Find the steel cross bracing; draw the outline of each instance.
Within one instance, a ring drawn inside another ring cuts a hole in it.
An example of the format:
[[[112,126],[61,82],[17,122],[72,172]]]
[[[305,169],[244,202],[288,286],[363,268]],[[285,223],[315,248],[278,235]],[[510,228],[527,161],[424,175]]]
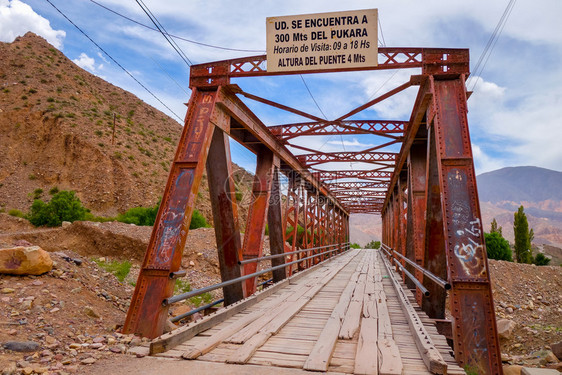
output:
[[[267,56],[253,56],[191,66],[190,85],[192,91],[184,127],[123,330],[151,337],[162,335],[168,314],[168,300],[172,295],[176,278],[182,275],[181,259],[200,182],[206,169],[212,206],[221,278],[225,282],[223,289],[226,306],[256,292],[256,278],[243,278],[244,282],[233,282],[243,275],[252,275],[263,252],[265,223],[268,223],[271,254],[284,256],[272,259],[273,279],[278,281],[293,273],[309,267],[344,249],[349,239],[349,215],[353,213],[377,213],[382,215],[382,239],[390,256],[395,252],[424,268],[424,272],[399,258],[403,277],[407,272],[417,279],[412,288],[422,285],[427,293],[417,293],[418,302],[426,313],[446,327],[449,323],[456,361],[479,374],[501,374],[501,360],[481,221],[467,120],[465,80],[469,73],[469,54],[467,49],[397,48],[378,48],[379,66],[367,70],[418,68],[419,72],[406,82],[334,119],[325,119],[248,92],[231,83],[231,78],[313,73],[317,71],[267,72]],[[230,156],[229,137],[256,153],[258,161],[243,242],[241,239]],[[405,90],[417,86],[418,92],[409,120],[357,120],[353,116]],[[361,151],[321,152],[303,146],[298,137],[352,135],[377,137],[382,141]],[[305,118],[307,122],[265,126],[240,98],[257,101]],[[452,321],[445,320],[444,312],[447,294],[440,288],[450,284],[449,298]],[[280,177],[288,181],[288,187],[281,188]],[[438,286],[431,280],[446,280]]]

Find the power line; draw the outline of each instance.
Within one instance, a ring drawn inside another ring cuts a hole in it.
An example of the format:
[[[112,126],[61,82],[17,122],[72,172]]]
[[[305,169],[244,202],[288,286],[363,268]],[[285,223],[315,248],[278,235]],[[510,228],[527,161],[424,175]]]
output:
[[[506,7],[486,45],[481,55],[480,56],[475,68],[473,77],[479,77],[480,77],[495,46],[515,5],[516,0],[510,0]],[[471,91],[474,91],[479,81],[475,78],[474,79],[474,83]]]
[[[326,120],[327,120],[327,117],[320,107],[316,100],[315,99],[304,78],[302,74],[300,76],[310,96],[318,109]]]
[[[189,68],[192,64],[191,61],[183,51],[172,39],[167,36],[167,32],[164,27],[157,19],[147,6],[146,6],[142,0],[136,0],[136,2],[141,8],[153,23],[159,31],[178,54],[186,64]]]
[[[213,45],[196,41],[172,34],[166,33],[170,37],[194,44],[210,48],[233,51],[244,52],[250,52],[263,53],[266,52],[262,50],[242,49],[232,48]],[[152,27],[135,20],[120,13],[110,8],[99,3],[94,0],[89,0],[93,3],[101,7],[114,14],[138,25],[153,31],[160,31],[157,29]]]
[[[378,17],[378,23],[381,36],[381,41],[382,39],[381,46],[386,47],[386,43],[384,37],[383,31],[382,29],[382,25],[380,19],[380,17]]]
[[[127,74],[134,80],[151,95],[166,108],[179,119],[180,122],[184,120],[178,115],[161,100],[151,91],[125,68],[118,62],[107,52],[98,44],[87,34],[68,17],[60,10],[49,0],[46,0],[50,5],[68,21],[88,39],[97,47],[109,58]]]

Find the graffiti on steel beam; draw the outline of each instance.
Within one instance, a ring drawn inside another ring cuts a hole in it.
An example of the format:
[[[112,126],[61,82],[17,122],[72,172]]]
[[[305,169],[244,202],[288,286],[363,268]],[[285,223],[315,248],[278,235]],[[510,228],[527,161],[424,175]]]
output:
[[[194,169],[181,169],[170,194],[170,201],[162,215],[158,229],[159,239],[152,261],[152,265],[156,268],[169,267],[176,244],[187,235],[186,229],[189,225],[187,216],[185,216],[185,212],[189,195],[189,191],[192,184]]]

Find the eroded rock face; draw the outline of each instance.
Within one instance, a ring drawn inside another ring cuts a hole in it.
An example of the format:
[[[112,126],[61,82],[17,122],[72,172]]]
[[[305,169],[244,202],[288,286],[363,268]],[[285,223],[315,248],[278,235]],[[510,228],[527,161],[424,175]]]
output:
[[[37,246],[16,246],[18,247],[0,249],[0,273],[20,275],[39,275],[48,272],[52,269],[53,262],[48,252]]]

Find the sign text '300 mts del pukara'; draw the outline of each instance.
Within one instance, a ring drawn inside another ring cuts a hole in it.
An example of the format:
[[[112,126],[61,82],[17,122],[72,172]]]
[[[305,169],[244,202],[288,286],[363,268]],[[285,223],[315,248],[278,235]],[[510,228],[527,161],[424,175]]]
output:
[[[363,69],[377,66],[378,55],[377,36],[377,9],[364,10],[277,17],[270,17],[266,19],[267,41],[267,72],[281,72],[318,70]]]

